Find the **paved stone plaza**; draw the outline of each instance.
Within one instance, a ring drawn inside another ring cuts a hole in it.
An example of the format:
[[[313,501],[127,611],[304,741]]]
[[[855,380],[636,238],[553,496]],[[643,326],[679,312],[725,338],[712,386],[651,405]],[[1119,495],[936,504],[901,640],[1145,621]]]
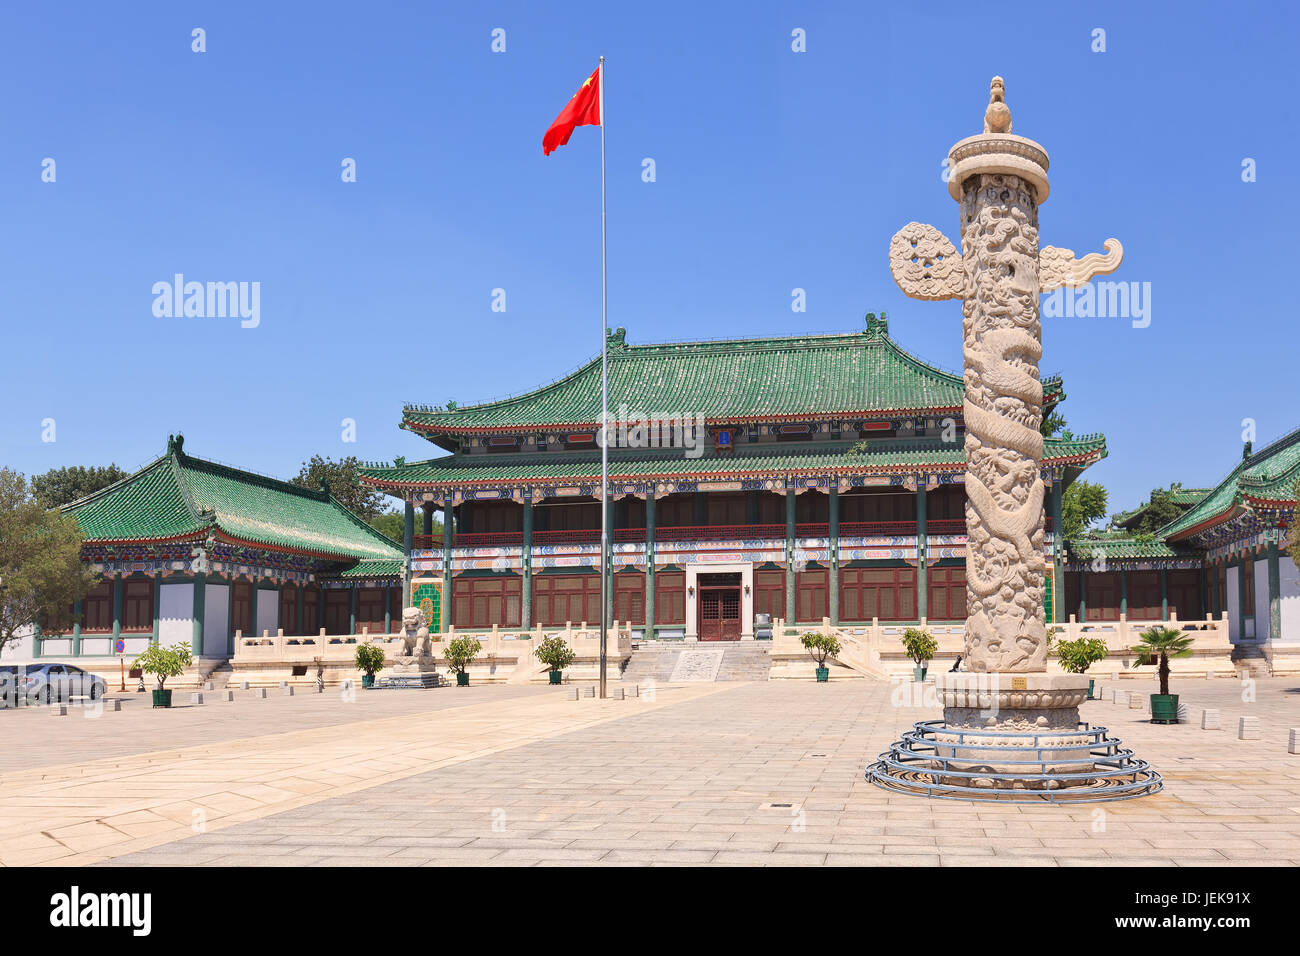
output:
[[[913,721],[939,716],[938,706],[897,706],[911,687],[861,681],[661,685],[653,695],[627,700],[566,699],[565,688],[487,686],[359,693],[351,703],[336,692],[224,700],[157,713],[134,695],[117,714],[52,716],[43,709],[0,712],[8,742],[0,761],[0,864],[186,865],[703,864],[778,865],[1155,865],[1208,864],[1295,865],[1300,863],[1300,755],[1287,754],[1287,729],[1300,722],[1300,683],[1290,678],[1257,681],[1255,702],[1243,702],[1240,682],[1188,680],[1177,686],[1194,719],[1180,726],[1151,726],[1143,712],[1108,700],[1084,704],[1083,719],[1108,726],[1165,774],[1165,792],[1135,801],[1072,806],[971,804],[891,795],[864,782],[862,769]],[[1237,717],[1259,716],[1261,739],[1237,740]],[[1222,730],[1200,730],[1200,708],[1219,708]],[[1149,692],[1145,681],[1125,680],[1119,690]]]

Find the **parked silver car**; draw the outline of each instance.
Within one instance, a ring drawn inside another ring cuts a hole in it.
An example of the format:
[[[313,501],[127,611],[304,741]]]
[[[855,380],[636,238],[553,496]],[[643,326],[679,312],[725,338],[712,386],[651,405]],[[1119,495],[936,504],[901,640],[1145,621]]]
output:
[[[0,695],[7,704],[19,697],[25,698],[28,703],[40,702],[47,703],[71,701],[73,697],[83,696],[93,700],[101,699],[106,691],[106,682],[103,677],[88,672],[74,665],[54,663],[33,665],[6,665],[0,669]]]

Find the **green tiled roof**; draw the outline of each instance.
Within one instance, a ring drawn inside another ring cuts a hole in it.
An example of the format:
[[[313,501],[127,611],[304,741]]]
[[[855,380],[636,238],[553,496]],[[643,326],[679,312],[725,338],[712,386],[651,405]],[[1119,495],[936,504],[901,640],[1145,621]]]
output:
[[[776,452],[770,446],[747,449],[738,446],[733,455],[708,455],[695,459],[686,458],[680,449],[638,453],[635,457],[610,456],[609,471],[612,481],[652,478],[724,477],[751,474],[808,474],[851,473],[887,469],[958,467],[966,460],[961,444],[904,440],[870,442],[863,453],[848,455],[844,446],[810,445],[798,449],[787,446]],[[600,481],[600,453],[578,452],[557,452],[528,455],[493,456],[460,454],[392,467],[366,467],[360,471],[366,483],[383,486],[455,486],[476,483],[506,483],[534,481]],[[1103,436],[1086,436],[1075,440],[1045,439],[1045,460],[1106,454]]]
[[[392,577],[402,575],[402,562],[401,557],[396,558],[366,559],[359,561],[356,565],[331,575],[322,575],[327,577],[344,579]]]
[[[1140,541],[1131,537],[1086,536],[1066,542],[1071,559],[1085,560],[1104,555],[1108,559],[1178,558],[1187,557],[1196,557],[1200,552],[1173,548],[1161,540]]]
[[[612,335],[608,350],[610,411],[622,405],[653,415],[702,415],[710,422],[831,414],[909,413],[962,407],[963,376],[936,368],[907,353],[889,338],[884,320],[871,319],[864,333],[627,346],[621,329]],[[549,426],[594,426],[600,418],[601,365],[599,355],[573,373],[549,385],[512,398],[451,409],[407,405],[401,426],[426,434]],[[1060,379],[1044,380],[1049,405],[1062,398]]]
[[[345,560],[372,558],[401,560],[400,548],[344,508],[328,494],[190,456],[183,452],[183,438],[169,443],[168,453],[126,479],[65,507],[64,511],[75,515],[87,542],[156,541],[215,533],[246,542]]]
[[[1296,429],[1240,462],[1212,491],[1182,515],[1157,532],[1161,536],[1167,538],[1179,535],[1224,513],[1242,501],[1244,495],[1258,500],[1296,502],[1296,483],[1300,480],[1300,429]]]

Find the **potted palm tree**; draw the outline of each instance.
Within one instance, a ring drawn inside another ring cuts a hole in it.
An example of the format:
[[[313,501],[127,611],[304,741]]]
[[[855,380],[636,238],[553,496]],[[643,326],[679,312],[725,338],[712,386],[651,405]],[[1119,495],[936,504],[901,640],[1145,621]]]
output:
[[[385,662],[384,650],[377,645],[369,643],[359,643],[356,648],[355,657],[356,667],[363,672],[362,683],[362,688],[370,688],[374,686],[375,680],[375,673],[383,667]]]
[[[1081,637],[1073,641],[1062,641],[1057,643],[1055,648],[1061,667],[1069,673],[1084,674],[1092,664],[1102,660],[1109,654],[1105,641],[1099,638],[1085,638]],[[1094,681],[1090,677],[1088,695],[1089,699],[1093,699]]]
[[[142,673],[152,673],[157,679],[157,686],[153,692],[153,707],[170,708],[171,704],[172,691],[164,688],[166,679],[181,675],[185,669],[194,663],[189,643],[183,642],[166,648],[152,642],[146,650],[140,653],[133,662],[133,667],[138,667]]]
[[[1176,629],[1162,626],[1154,626],[1140,635],[1140,643],[1131,649],[1137,654],[1137,665],[1144,665],[1158,662],[1158,675],[1161,693],[1150,695],[1152,723],[1172,724],[1178,722],[1178,695],[1169,694],[1169,659],[1191,656],[1193,638]]]
[[[471,637],[460,637],[450,641],[445,652],[445,658],[449,664],[448,673],[455,674],[458,686],[463,687],[469,685],[469,678],[467,667],[482,648],[481,641]]]
[[[534,652],[537,659],[549,668],[549,683],[555,685],[562,684],[563,669],[570,665],[575,657],[575,652],[557,634],[544,639]]]
[[[927,671],[927,662],[932,659],[938,648],[937,640],[927,631],[920,628],[908,628],[904,633],[901,640],[909,657],[914,661],[914,681],[920,682],[925,680]]]
[[[825,666],[826,659],[836,657],[842,649],[840,642],[834,636],[814,631],[810,631],[803,634],[799,639],[817,665],[816,672],[816,682],[829,682],[829,669]]]

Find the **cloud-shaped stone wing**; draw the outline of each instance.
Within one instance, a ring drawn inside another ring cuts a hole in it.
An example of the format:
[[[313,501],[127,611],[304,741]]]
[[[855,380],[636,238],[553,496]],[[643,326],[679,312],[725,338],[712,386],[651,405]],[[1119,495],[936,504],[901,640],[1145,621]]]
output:
[[[1061,287],[1077,287],[1087,282],[1096,275],[1113,273],[1122,262],[1123,248],[1118,239],[1110,238],[1104,241],[1105,254],[1090,253],[1077,260],[1072,250],[1049,246],[1041,249],[1039,256],[1039,279],[1041,292],[1048,292]]]
[[[951,241],[932,225],[912,222],[900,229],[891,239],[889,258],[890,270],[897,285],[908,297],[924,300],[941,300],[965,297],[965,276],[962,259]]]

